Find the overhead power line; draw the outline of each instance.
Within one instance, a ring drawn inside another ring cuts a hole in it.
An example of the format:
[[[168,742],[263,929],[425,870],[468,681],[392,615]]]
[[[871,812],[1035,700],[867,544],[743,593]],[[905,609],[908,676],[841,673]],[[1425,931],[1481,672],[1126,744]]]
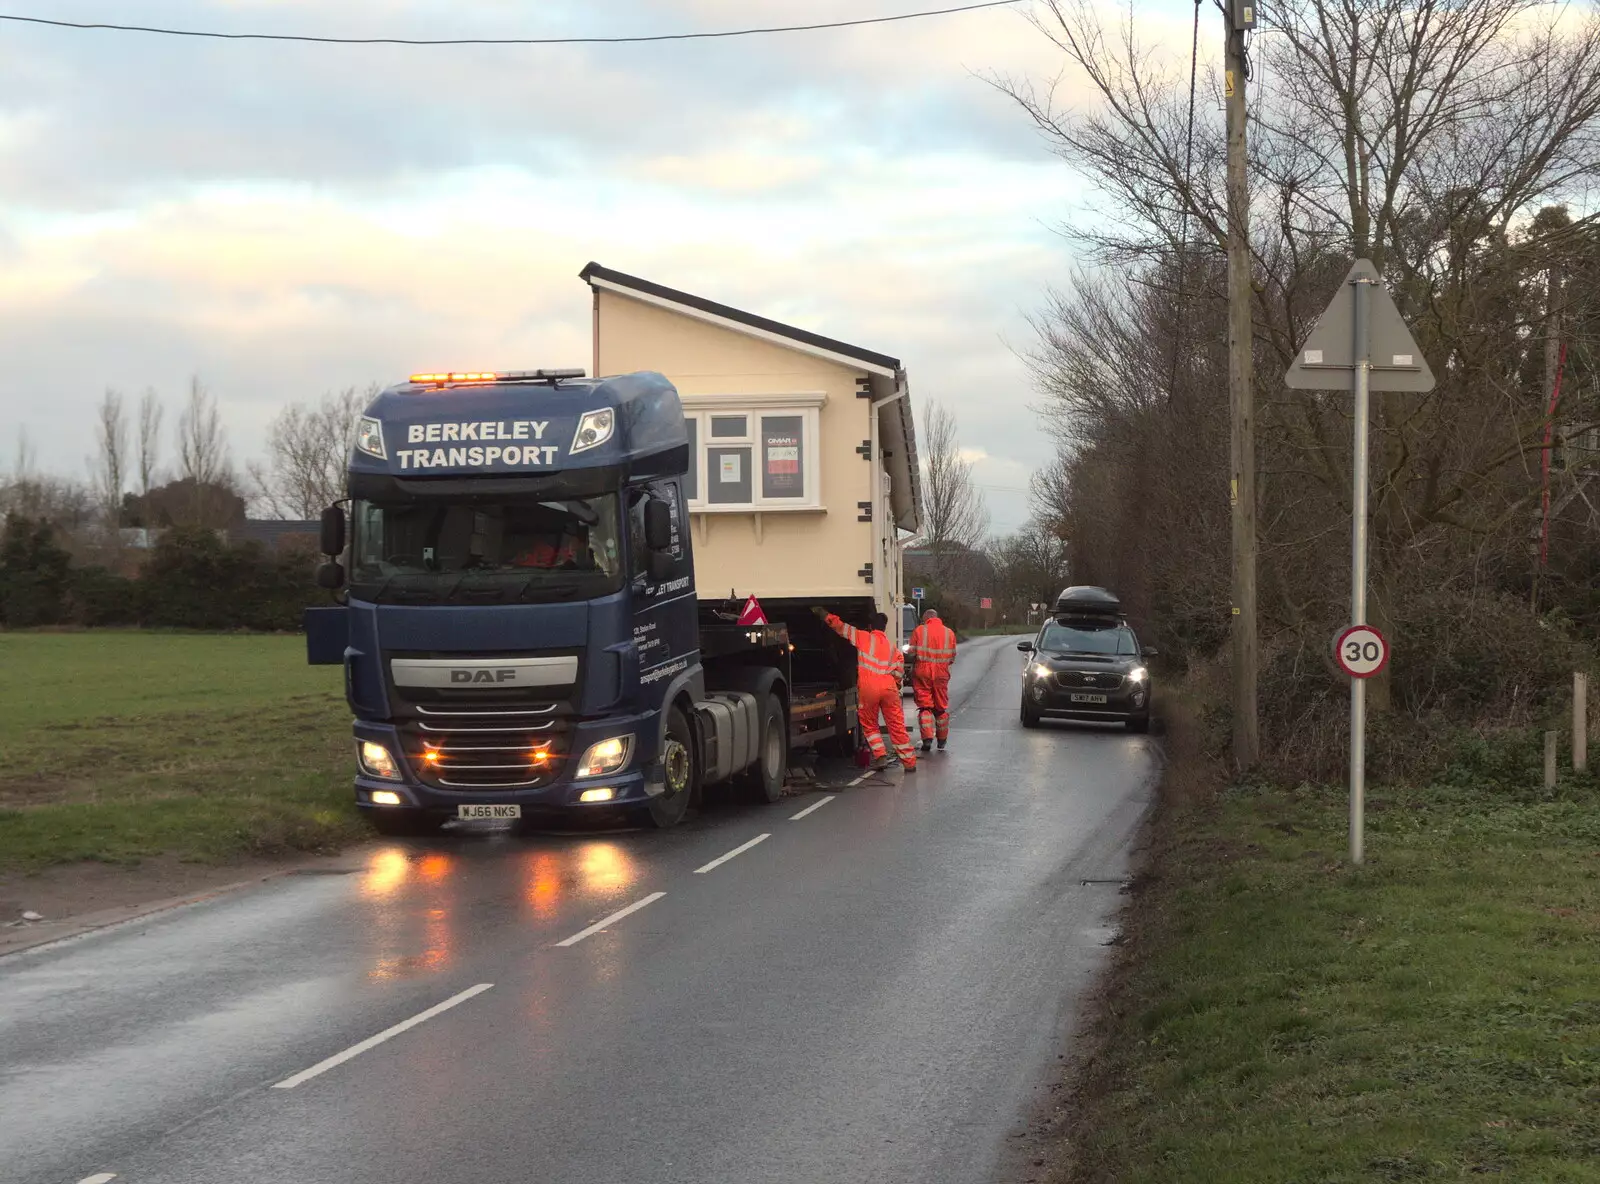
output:
[[[24,15],[0,13],[0,20],[80,31],[103,31],[218,40],[288,42],[345,45],[455,46],[524,46],[626,44],[717,39],[835,29],[907,21],[979,10],[1013,6],[1023,0],[986,0],[952,7],[882,16],[783,26],[755,27],[727,30],[639,35],[556,37],[477,37],[443,38],[347,37],[251,32],[235,32],[96,22],[78,22]]]

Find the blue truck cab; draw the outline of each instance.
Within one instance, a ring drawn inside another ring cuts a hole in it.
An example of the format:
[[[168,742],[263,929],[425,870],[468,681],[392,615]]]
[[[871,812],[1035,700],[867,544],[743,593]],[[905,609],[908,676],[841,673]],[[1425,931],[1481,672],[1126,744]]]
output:
[[[324,511],[322,549],[329,557],[317,577],[339,602],[306,613],[308,660],[341,666],[354,721],[357,803],[382,833],[426,833],[453,819],[527,819],[600,807],[630,810],[661,827],[678,822],[703,785],[739,780],[770,801],[780,796],[791,748],[829,743],[854,748],[853,671],[814,630],[802,629],[801,678],[788,622],[749,626],[697,597],[684,488],[690,448],[678,392],[664,376],[647,372],[590,380],[579,370],[421,374],[379,393],[360,419],[348,471],[348,501]]]

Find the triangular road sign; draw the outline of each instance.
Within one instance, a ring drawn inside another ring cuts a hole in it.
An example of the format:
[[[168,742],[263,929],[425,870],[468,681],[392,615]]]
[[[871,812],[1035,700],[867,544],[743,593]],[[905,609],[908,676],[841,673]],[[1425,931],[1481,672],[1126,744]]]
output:
[[[1358,344],[1355,340],[1355,296],[1357,279],[1368,279],[1368,347],[1371,364],[1369,390],[1376,392],[1427,392],[1435,386],[1434,376],[1371,261],[1359,258],[1315,326],[1283,379],[1289,388],[1353,391]]]

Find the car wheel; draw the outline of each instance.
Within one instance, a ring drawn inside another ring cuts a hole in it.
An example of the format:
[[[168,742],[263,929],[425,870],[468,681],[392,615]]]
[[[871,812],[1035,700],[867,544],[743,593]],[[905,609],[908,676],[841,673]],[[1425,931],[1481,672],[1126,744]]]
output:
[[[1150,717],[1146,715],[1137,717],[1131,717],[1124,722],[1128,731],[1139,734],[1149,733],[1150,727]]]
[[[679,708],[669,708],[666,742],[662,756],[665,778],[665,789],[648,802],[645,812],[651,824],[658,829],[666,829],[677,825],[687,815],[699,777],[693,737],[688,721]]]
[[[369,822],[379,834],[389,837],[415,837],[435,834],[442,828],[446,820],[445,816],[411,808],[382,807],[367,810]]]
[[[786,778],[788,741],[785,717],[780,700],[775,695],[768,695],[764,703],[759,734],[757,762],[740,777],[740,785],[756,800],[772,804],[781,798]]]
[[[1020,719],[1023,727],[1030,729],[1039,727],[1041,722],[1041,715],[1036,709],[1032,710],[1025,701],[1021,704],[1020,713]]]

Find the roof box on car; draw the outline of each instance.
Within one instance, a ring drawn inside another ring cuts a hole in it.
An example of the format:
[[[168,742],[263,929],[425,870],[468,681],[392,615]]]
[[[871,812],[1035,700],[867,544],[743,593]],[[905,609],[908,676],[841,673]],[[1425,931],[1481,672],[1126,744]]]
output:
[[[1111,618],[1120,617],[1122,612],[1119,600],[1104,588],[1089,586],[1073,586],[1062,590],[1053,607],[1053,614],[1059,616],[1089,616]]]

